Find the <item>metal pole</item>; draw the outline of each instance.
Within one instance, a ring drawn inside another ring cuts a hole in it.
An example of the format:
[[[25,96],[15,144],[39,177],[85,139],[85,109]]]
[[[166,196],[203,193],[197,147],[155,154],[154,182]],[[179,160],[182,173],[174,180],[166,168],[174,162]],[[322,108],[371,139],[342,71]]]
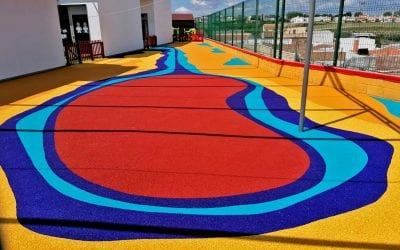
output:
[[[309,0],[310,9],[309,12],[308,35],[307,33],[307,45],[305,58],[304,73],[302,89],[301,106],[300,110],[299,129],[300,132],[303,132],[304,130],[305,110],[306,108],[307,90],[309,77],[309,72],[312,53],[313,45],[313,30],[314,26],[315,6],[316,0]]]
[[[221,41],[221,11],[219,11],[218,14],[218,33],[219,31],[218,37],[219,37],[218,41]]]
[[[226,7],[224,11],[225,11],[224,15],[225,13],[224,18],[224,42],[226,45],[227,41],[227,9]]]
[[[245,12],[244,10],[245,6],[245,2],[242,2],[242,14],[241,29],[241,48],[245,47],[244,46],[244,40],[243,35],[244,37],[244,24],[245,20],[244,16]]]
[[[283,41],[284,30],[285,18],[285,12],[286,0],[282,0],[281,18],[280,36],[279,53],[279,59],[282,59]]]
[[[211,38],[214,39],[214,16],[215,15],[211,14],[210,19],[210,30]]]
[[[258,37],[257,39],[258,33],[258,23],[259,7],[259,0],[256,0],[256,21],[255,26],[254,43],[254,52],[257,52],[257,41]]]
[[[216,21],[216,13],[214,13],[213,16],[213,39],[216,40],[217,40],[217,36]]]
[[[202,23],[203,29],[202,31],[204,37],[205,35],[205,18],[203,15],[202,19]]]
[[[234,44],[234,6],[232,6],[232,26],[231,34],[232,36],[231,43],[232,47]]]
[[[335,45],[333,62],[333,66],[337,66],[338,56],[339,55],[340,43],[342,28],[342,24],[344,8],[344,4],[345,0],[340,0],[340,5],[339,12],[337,29],[336,34],[336,38]]]
[[[208,38],[212,38],[211,29],[211,14],[207,16],[207,27],[208,25],[207,36]]]
[[[274,38],[273,53],[273,57],[276,58],[277,56],[277,43],[278,35],[279,17],[279,10],[280,0],[276,0],[276,4],[275,21]]]

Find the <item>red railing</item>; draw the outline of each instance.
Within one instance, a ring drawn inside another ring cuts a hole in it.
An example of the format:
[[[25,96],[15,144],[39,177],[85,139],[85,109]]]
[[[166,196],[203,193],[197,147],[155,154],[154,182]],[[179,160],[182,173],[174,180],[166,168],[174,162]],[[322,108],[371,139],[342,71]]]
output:
[[[158,46],[157,45],[157,36],[153,35],[149,36],[146,36],[144,40],[144,48],[146,49],[154,47]]]
[[[67,61],[67,65],[70,65],[78,63],[82,63],[83,60],[89,60],[89,59],[93,60],[98,57],[104,58],[105,57],[104,52],[104,46],[103,42],[99,40],[94,40],[96,41],[80,41],[77,43],[68,44],[64,46],[65,50],[65,54]]]
[[[189,41],[196,42],[203,42],[204,40],[204,36],[201,34],[193,34],[189,36]]]

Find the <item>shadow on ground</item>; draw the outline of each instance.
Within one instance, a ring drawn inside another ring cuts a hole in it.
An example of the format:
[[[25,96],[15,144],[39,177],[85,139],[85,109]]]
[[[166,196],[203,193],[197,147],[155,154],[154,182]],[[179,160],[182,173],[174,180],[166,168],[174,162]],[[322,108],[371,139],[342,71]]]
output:
[[[58,69],[19,78],[0,82],[0,106],[12,103],[21,99],[46,91],[53,89],[78,81],[96,81],[116,76],[137,68],[136,66],[128,65],[124,65],[124,61],[127,62],[131,59],[140,59],[160,53],[157,51],[142,51],[133,54],[125,55],[123,57],[108,59],[102,59],[95,63],[86,63]]]
[[[234,237],[238,237],[234,239],[236,240],[255,241],[267,243],[277,243],[298,245],[320,247],[329,247],[353,249],[400,249],[400,245],[396,244],[374,243],[368,243],[352,241],[346,241],[326,240],[305,238],[261,235],[249,236],[243,237],[243,233],[239,232],[233,232],[209,230],[202,230],[183,228],[172,228],[155,226],[126,224],[119,224],[100,222],[78,221],[73,221],[35,218],[22,218],[18,219],[10,218],[0,218],[0,224],[18,224],[20,223],[29,226],[52,226],[74,228],[85,228],[105,230],[120,231],[141,233],[158,234],[177,235],[182,237],[197,238]]]

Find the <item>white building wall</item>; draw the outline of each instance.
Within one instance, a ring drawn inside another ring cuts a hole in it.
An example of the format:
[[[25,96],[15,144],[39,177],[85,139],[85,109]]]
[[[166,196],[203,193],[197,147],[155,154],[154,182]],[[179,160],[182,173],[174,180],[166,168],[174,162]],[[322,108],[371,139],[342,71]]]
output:
[[[86,6],[88,18],[89,25],[90,31],[89,29],[90,34],[90,38],[92,41],[95,40],[102,40],[101,32],[99,15],[98,8],[98,3],[96,2],[90,2],[92,3],[87,3]]]
[[[68,10],[69,8],[69,17],[71,34],[74,35],[74,28],[72,22],[72,15],[84,14],[88,16],[88,21],[90,37],[91,40],[102,40],[101,35],[101,30],[99,17],[98,6],[97,0],[58,0],[58,5],[69,5]],[[82,13],[82,8],[78,7],[83,5],[87,7]]]
[[[340,41],[340,49],[338,50],[345,52],[350,52],[354,50],[356,40],[358,40],[359,46],[358,44],[358,49],[367,49],[371,51],[376,49],[376,44],[375,39],[367,38],[341,38]]]
[[[136,50],[143,49],[142,29],[141,22],[141,15],[140,0],[120,0],[116,1],[104,0],[98,0],[99,14],[102,39],[104,43],[105,52],[106,56],[118,54]]]
[[[165,0],[161,1],[157,0],[156,1],[152,0],[140,0],[142,13],[148,13],[149,31],[149,35],[156,35],[158,44],[166,44],[172,42],[172,14],[170,10],[171,8],[171,0]]]
[[[155,35],[157,36],[158,40],[158,44],[164,44],[171,43],[172,41],[172,14],[170,10],[171,10],[171,1],[169,0],[157,1],[152,0],[155,2],[154,6],[155,20],[154,18],[155,28]]]
[[[77,41],[75,39],[75,30],[73,24],[73,20],[72,16],[75,15],[86,15],[87,13],[85,4],[81,4],[83,5],[76,5],[68,6],[69,21],[70,25],[70,29],[73,41]],[[89,22],[89,34],[91,29]]]
[[[5,79],[48,69],[59,67],[65,65],[57,7],[57,2],[53,0],[1,0],[0,7],[0,79]]]
[[[313,44],[334,44],[334,33],[330,31],[314,31],[313,38]]]
[[[155,21],[154,11],[153,0],[140,0],[141,10],[142,13],[146,13],[148,16],[149,35],[155,35],[156,33],[155,28],[155,24],[154,19]]]

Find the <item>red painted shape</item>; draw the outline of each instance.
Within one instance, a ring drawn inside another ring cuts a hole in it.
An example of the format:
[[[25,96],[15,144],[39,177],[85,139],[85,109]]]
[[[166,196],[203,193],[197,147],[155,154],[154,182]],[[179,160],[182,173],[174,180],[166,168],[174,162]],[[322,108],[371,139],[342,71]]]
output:
[[[56,149],[61,159],[74,173],[96,184],[126,193],[155,197],[182,198],[195,198],[218,197],[249,193],[271,189],[288,184],[300,178],[309,167],[309,157],[300,147],[288,140],[282,140],[281,136],[261,126],[230,109],[226,103],[227,98],[244,89],[246,85],[240,81],[217,77],[193,75],[180,75],[178,76],[166,76],[130,81],[98,90],[81,97],[74,101],[60,112],[56,124],[56,130],[73,131],[55,133]]]

